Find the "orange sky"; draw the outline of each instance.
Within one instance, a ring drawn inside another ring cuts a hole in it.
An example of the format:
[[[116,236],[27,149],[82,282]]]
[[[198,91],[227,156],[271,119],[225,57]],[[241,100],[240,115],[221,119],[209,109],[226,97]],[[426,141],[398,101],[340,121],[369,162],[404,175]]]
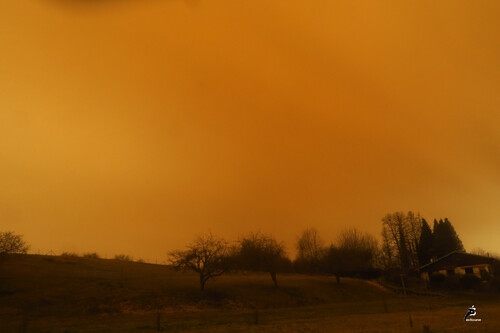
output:
[[[500,253],[500,37],[500,1],[380,1],[364,3],[355,1],[191,0],[91,1],[35,0],[31,1],[3,0],[0,4],[0,229],[23,233],[35,252],[96,251],[108,257],[121,252],[151,260],[164,260],[166,251],[183,246],[198,233],[211,231],[233,240],[245,232],[259,230],[272,233],[292,247],[296,237],[305,227],[316,226],[325,239],[332,240],[343,227],[354,226],[379,236],[382,216],[389,212],[415,210],[428,219],[449,217],[467,249],[478,247]]]

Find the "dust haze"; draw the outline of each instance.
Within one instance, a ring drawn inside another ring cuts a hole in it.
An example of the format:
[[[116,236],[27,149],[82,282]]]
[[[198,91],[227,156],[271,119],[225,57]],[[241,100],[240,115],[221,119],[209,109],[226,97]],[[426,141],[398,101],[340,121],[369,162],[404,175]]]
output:
[[[124,252],[150,261],[165,260],[165,252],[183,246],[197,234],[211,232],[233,240],[251,230],[277,235],[293,256],[296,237],[305,228],[315,226],[328,240],[350,225],[380,237],[380,220],[387,212],[415,210],[430,220],[446,216],[452,220],[467,249],[481,247],[500,252],[493,236],[498,234],[500,164],[499,83],[498,3],[490,1],[478,3],[425,1],[413,4],[385,1],[362,5],[348,2],[208,1],[115,1],[97,2],[42,1],[0,3],[0,195],[0,218],[4,229],[17,231],[30,241],[33,253],[97,251],[105,257]]]

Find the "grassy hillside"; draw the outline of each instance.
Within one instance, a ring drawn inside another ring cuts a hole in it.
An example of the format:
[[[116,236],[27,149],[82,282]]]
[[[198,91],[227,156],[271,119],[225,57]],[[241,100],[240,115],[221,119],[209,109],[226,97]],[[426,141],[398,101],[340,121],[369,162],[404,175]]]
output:
[[[269,275],[264,273],[238,274],[229,274],[210,280],[204,293],[199,291],[198,275],[190,272],[177,272],[167,266],[123,261],[74,257],[65,257],[30,255],[16,255],[7,257],[0,262],[0,306],[16,311],[37,309],[46,313],[63,311],[70,313],[91,313],[151,310],[162,308],[194,307],[198,308],[217,307],[240,308],[256,306],[262,308],[307,305],[350,300],[350,301],[375,299],[381,297],[385,292],[359,280],[345,279],[341,285],[337,285],[333,278],[308,276],[292,274],[283,274],[278,276],[280,288],[274,288]]]
[[[500,303],[488,295],[462,295],[458,297],[403,297],[387,291],[376,284],[354,279],[343,279],[341,284],[337,285],[334,278],[289,274],[278,275],[280,288],[275,289],[268,274],[229,274],[208,282],[206,293],[199,292],[198,276],[188,272],[176,272],[167,266],[103,259],[30,255],[14,255],[2,258],[0,264],[0,332],[151,332],[160,329],[166,331],[224,332],[229,331],[271,331],[329,332],[333,326],[342,331],[369,331],[380,332],[409,330],[408,311],[412,312],[415,327],[421,332],[423,323],[432,323],[431,327],[451,328],[460,331],[459,327],[450,324],[461,325],[464,312],[472,304],[481,304],[482,317],[491,319],[487,328],[496,329],[494,312],[500,313]],[[485,326],[475,326],[484,330]]]

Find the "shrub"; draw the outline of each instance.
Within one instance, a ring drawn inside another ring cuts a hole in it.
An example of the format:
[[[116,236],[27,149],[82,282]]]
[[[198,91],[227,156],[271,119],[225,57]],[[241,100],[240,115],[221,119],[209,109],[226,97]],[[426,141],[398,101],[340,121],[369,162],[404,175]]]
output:
[[[13,232],[0,232],[0,254],[24,254],[28,252],[29,247],[23,239],[21,235],[14,234]]]
[[[128,261],[132,261],[132,257],[128,255],[122,254],[118,254],[117,255],[116,254],[114,258],[115,260]]]
[[[77,254],[73,252],[64,252],[60,255],[63,257],[75,258],[78,257],[78,254]]]
[[[83,254],[83,257],[88,258],[99,259],[100,257],[97,253],[93,252],[95,253],[87,253]]]

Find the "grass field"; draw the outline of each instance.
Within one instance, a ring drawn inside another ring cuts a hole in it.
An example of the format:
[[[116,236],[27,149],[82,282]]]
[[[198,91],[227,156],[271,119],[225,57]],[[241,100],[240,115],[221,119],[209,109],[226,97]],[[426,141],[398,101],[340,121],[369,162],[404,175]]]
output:
[[[174,271],[167,266],[121,261],[86,258],[27,255],[13,255],[0,260],[0,332],[153,332],[158,330],[166,332],[421,332],[427,324],[432,332],[500,332],[500,295],[467,293],[454,295],[406,297],[394,294],[372,282],[355,279],[343,279],[341,284],[337,285],[334,278],[291,274],[278,275],[279,289],[274,289],[269,274],[229,274],[208,282],[204,293],[199,292],[198,277],[194,274]],[[482,322],[464,322],[463,317],[473,303]]]

